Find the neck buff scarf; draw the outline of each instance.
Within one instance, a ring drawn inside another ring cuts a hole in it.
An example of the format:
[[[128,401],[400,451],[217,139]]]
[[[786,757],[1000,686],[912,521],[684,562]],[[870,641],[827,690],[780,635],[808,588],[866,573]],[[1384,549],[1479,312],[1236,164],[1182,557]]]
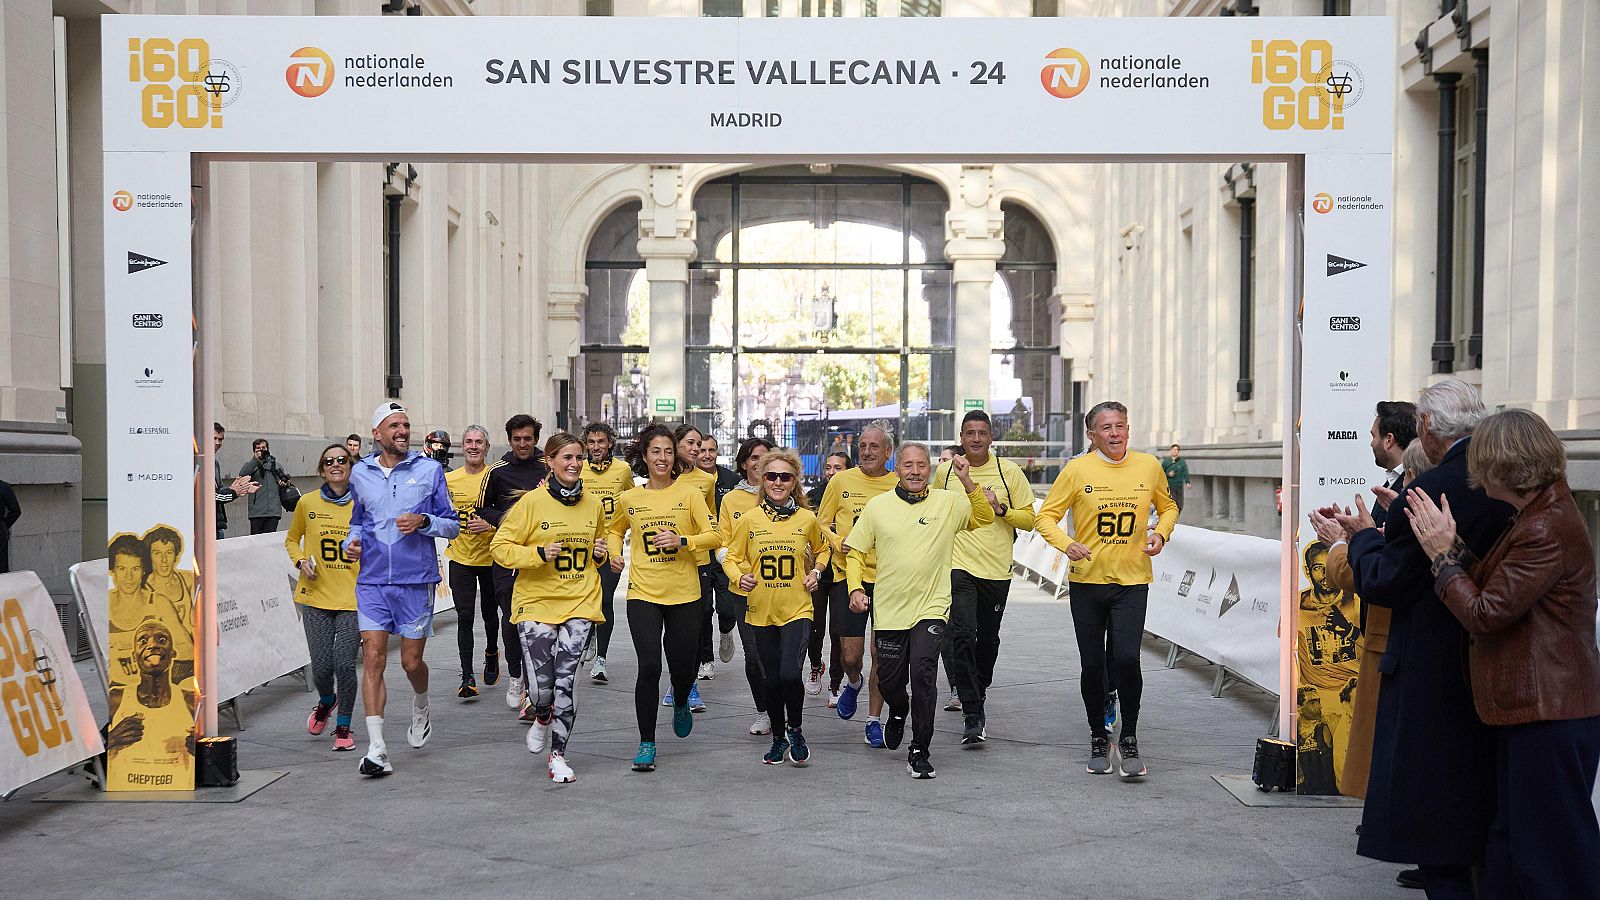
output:
[[[589,467],[595,474],[602,474],[608,470],[613,461],[612,457],[608,457],[602,464],[597,465],[591,460],[587,462]]]
[[[781,521],[793,515],[798,509],[797,501],[792,493],[784,505],[780,506],[774,504],[770,497],[762,494],[761,505],[764,512],[774,521]]]
[[[352,502],[354,495],[347,485],[345,493],[341,496],[337,496],[333,494],[329,485],[325,483],[321,488],[320,492],[324,498],[338,505],[345,505]]]
[[[925,487],[922,491],[914,494],[897,485],[895,489],[896,494],[902,499],[908,503],[915,504],[927,499],[930,494],[929,489]]]
[[[563,504],[569,506],[575,505],[581,498],[583,492],[581,479],[571,488],[563,487],[553,473],[548,480],[548,487],[550,494]]]

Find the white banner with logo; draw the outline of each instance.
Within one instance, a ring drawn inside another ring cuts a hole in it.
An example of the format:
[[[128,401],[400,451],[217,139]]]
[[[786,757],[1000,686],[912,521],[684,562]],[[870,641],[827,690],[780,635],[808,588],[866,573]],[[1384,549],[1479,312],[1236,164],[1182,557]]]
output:
[[[1077,18],[833,18],[124,16],[103,21],[105,149],[373,154],[496,153],[723,160],[736,155],[916,158],[981,155],[993,159],[1070,154],[1241,154],[1392,151],[1395,21],[1383,17]]]
[[[4,736],[0,736],[0,794],[4,794],[92,757],[104,750],[98,724],[76,670],[52,599],[34,572],[0,573],[0,704],[5,710]]]
[[[1232,671],[1264,690],[1276,691],[1278,682],[1279,561],[1280,541],[1178,525],[1163,552],[1154,558],[1154,577],[1150,590],[1146,630]]]

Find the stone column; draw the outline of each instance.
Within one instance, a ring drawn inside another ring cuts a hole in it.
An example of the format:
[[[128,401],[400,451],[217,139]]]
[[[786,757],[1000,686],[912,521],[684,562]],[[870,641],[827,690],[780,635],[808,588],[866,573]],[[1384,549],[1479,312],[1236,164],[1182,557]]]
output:
[[[685,409],[685,325],[689,261],[695,257],[695,217],[689,197],[684,195],[682,168],[676,165],[650,166],[650,191],[639,217],[638,253],[644,260],[650,300],[650,354],[649,367],[650,415],[666,419],[681,419]]]
[[[1003,222],[999,199],[993,189],[993,167],[987,165],[962,167],[959,190],[946,215],[946,257],[953,262],[955,338],[954,379],[957,417],[972,406],[987,407],[990,399],[991,314],[990,299],[997,263],[1004,251]]]
[[[576,378],[571,365],[579,352],[580,340],[581,311],[587,299],[589,289],[583,284],[554,284],[550,286],[547,304],[547,328],[546,341],[548,373],[552,383]]]

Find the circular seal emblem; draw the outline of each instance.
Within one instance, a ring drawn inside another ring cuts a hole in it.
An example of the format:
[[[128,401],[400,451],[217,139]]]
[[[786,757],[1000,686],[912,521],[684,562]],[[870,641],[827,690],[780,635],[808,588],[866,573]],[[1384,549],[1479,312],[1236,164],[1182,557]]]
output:
[[[1358,67],[1349,61],[1336,59],[1317,73],[1317,82],[1324,85],[1326,93],[1320,98],[1323,103],[1336,110],[1345,111],[1356,105],[1363,98],[1365,88],[1364,75]]]

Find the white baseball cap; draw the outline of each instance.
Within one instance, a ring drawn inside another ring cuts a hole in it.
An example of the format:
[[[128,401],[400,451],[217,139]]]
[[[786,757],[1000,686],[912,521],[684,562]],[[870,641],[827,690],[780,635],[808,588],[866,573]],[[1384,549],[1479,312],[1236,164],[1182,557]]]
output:
[[[406,412],[405,408],[397,402],[391,401],[386,401],[375,408],[372,414],[371,426],[374,430],[379,427],[385,419],[394,414]]]

